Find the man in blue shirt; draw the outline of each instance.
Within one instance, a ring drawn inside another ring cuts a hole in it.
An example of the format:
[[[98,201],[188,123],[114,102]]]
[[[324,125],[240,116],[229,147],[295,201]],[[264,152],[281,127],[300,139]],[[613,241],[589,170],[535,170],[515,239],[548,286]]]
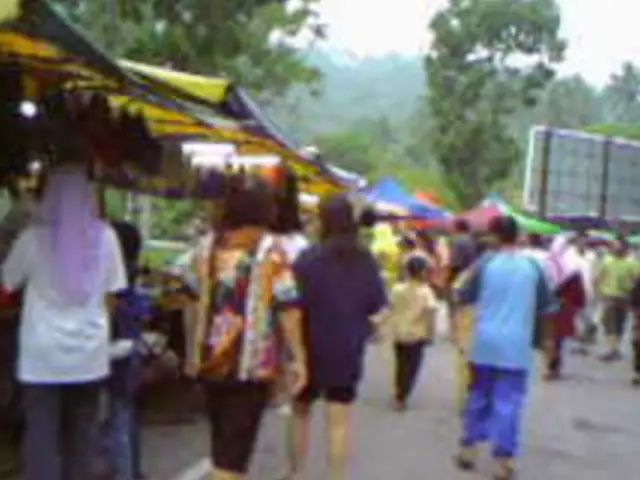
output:
[[[536,262],[517,249],[518,226],[512,217],[500,217],[491,222],[490,229],[498,244],[498,250],[486,254],[467,270],[465,281],[457,288],[457,298],[461,303],[474,304],[476,309],[471,345],[468,356],[471,372],[471,380],[463,416],[462,449],[455,462],[461,469],[468,470],[475,468],[477,444],[487,441],[492,443],[496,471],[494,476],[495,480],[506,480],[515,478],[513,459],[517,456],[521,415],[527,391],[528,375],[533,364],[534,350],[534,333],[538,317],[552,305],[552,296],[543,273]]]

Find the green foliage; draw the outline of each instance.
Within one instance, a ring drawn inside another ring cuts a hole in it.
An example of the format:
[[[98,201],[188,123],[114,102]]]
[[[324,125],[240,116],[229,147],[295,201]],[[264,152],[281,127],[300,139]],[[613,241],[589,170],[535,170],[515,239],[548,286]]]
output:
[[[625,62],[621,67],[620,72],[612,74],[604,93],[609,121],[627,123],[640,122],[640,69],[630,62]]]
[[[372,142],[372,138],[365,132],[353,129],[329,134],[321,135],[316,138],[315,144],[325,160],[339,167],[362,174],[368,174],[384,154],[380,152]]]
[[[303,85],[293,87],[287,95],[273,104],[270,109],[270,113],[283,124],[288,125],[294,136],[304,143],[314,141],[315,137],[348,129],[360,122],[385,117],[395,130],[402,131],[406,119],[411,116],[425,89],[425,76],[421,60],[416,56],[389,55],[355,60],[343,52],[325,48],[313,50],[306,55],[307,63],[322,72],[322,81],[315,92]]]
[[[153,238],[172,239],[188,239],[190,234],[189,227],[194,218],[202,214],[203,206],[203,202],[194,200],[167,200],[158,198],[154,198],[151,203],[153,221],[151,228]]]
[[[450,208],[457,208],[458,204],[448,185],[447,180],[435,167],[429,167],[427,156],[420,156],[419,161],[415,162],[406,153],[406,138],[384,118],[354,123],[350,128],[335,133],[317,136],[315,144],[326,160],[338,166],[366,175],[369,180],[373,182],[383,177],[391,176],[397,179],[410,191],[422,191],[432,193],[443,200],[444,205]]]
[[[290,41],[295,38],[305,37],[313,41],[323,36],[323,27],[316,12],[317,0],[301,0],[294,3],[277,0],[55,0],[56,4],[73,20],[84,28],[97,43],[106,47],[111,54],[140,61],[171,65],[175,68],[205,74],[225,76],[268,99],[282,95],[292,85],[299,83],[312,84],[320,79],[319,71],[307,65],[298,48]]]
[[[506,118],[521,109],[535,106],[540,94],[554,75],[553,65],[562,59],[565,43],[559,38],[560,14],[554,0],[531,0],[515,2],[511,0],[450,0],[447,8],[435,16],[430,26],[434,39],[431,52],[426,57],[428,96],[431,118],[430,134],[432,151],[448,177],[455,194],[463,204],[469,205],[479,200],[488,186],[508,176],[520,157],[517,141],[509,134]]]
[[[592,125],[585,128],[586,132],[603,135],[609,137],[614,137],[637,141],[640,141],[640,123],[638,124],[602,124]]]

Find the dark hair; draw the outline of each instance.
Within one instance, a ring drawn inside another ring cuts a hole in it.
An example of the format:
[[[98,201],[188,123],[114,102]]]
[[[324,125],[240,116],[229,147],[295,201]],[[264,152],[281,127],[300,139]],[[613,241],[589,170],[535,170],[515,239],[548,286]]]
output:
[[[142,248],[142,237],[139,230],[135,224],[124,221],[112,221],[111,224],[119,241],[124,259],[128,278],[130,284],[134,283],[139,271],[138,267],[139,259]]]
[[[303,227],[300,216],[299,195],[298,181],[294,172],[288,168],[284,168],[281,184],[274,190],[274,206],[275,210],[271,230],[276,233],[284,234],[301,231]]]
[[[346,195],[339,194],[328,198],[319,205],[319,215],[321,231],[321,239],[324,240],[339,236],[350,236],[357,237],[358,229],[358,224],[354,216],[354,210],[353,206]]]
[[[402,248],[408,249],[412,249],[416,248],[417,244],[416,239],[408,235],[403,235],[400,240],[400,244]]]
[[[532,233],[528,235],[528,242],[530,246],[537,248],[544,248],[544,244],[541,234]]]
[[[359,226],[366,228],[370,228],[376,225],[378,220],[378,216],[374,209],[370,207],[365,207],[360,215],[359,222]]]
[[[455,233],[467,233],[471,231],[471,227],[469,222],[467,219],[463,218],[456,218],[453,225]]]
[[[358,262],[369,256],[368,252],[359,240],[358,233],[359,224],[354,217],[354,208],[346,195],[339,194],[328,198],[321,203],[319,208],[320,230],[320,238],[330,256],[334,258],[343,265],[353,264],[353,262]]]
[[[415,255],[410,257],[407,261],[405,267],[407,276],[413,280],[420,280],[424,278],[425,273],[428,268],[428,262],[424,257]]]
[[[519,230],[517,223],[513,217],[509,216],[499,216],[491,219],[489,223],[489,230],[501,244],[514,244],[518,240]]]
[[[255,176],[241,173],[227,175],[225,193],[222,203],[222,211],[219,228],[223,231],[235,230],[244,227],[260,227],[267,228],[271,225],[274,211],[274,203],[272,190],[265,181]]]

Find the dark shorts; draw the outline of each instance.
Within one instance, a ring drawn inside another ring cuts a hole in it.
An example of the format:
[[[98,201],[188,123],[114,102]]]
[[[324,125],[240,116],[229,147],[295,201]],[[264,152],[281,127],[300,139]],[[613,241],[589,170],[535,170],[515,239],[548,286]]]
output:
[[[611,336],[622,337],[624,333],[629,313],[629,309],[626,303],[620,299],[605,299],[603,302],[603,324],[606,335]]]
[[[308,386],[297,396],[296,401],[303,404],[310,404],[319,399],[322,399],[330,403],[347,404],[351,404],[357,399],[357,390],[356,386],[344,386],[336,387],[318,388],[311,385]]]
[[[266,383],[228,382],[213,382],[204,384],[207,412],[211,429],[211,455],[216,468],[244,475],[248,469],[262,418],[267,407],[271,392],[271,386]]]

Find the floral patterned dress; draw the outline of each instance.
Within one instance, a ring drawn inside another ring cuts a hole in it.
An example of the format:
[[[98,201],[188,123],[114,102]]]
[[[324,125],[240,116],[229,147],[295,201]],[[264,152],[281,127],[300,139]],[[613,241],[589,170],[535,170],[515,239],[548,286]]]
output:
[[[214,254],[216,260],[207,262],[216,266],[202,269],[205,276],[203,280],[203,292],[207,293],[201,302],[201,312],[205,326],[201,347],[203,376],[244,381],[274,381],[280,368],[280,338],[278,320],[280,311],[298,306],[298,293],[294,277],[285,253],[273,236],[264,235],[253,247],[227,248]]]

